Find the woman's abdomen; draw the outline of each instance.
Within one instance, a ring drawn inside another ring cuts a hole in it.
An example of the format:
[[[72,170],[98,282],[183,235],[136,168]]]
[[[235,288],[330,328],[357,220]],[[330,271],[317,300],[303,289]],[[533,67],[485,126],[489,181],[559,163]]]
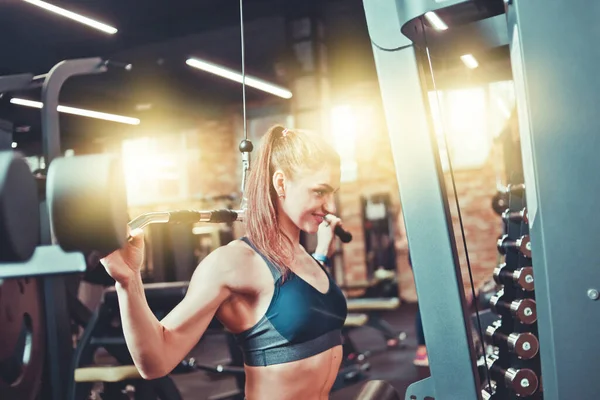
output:
[[[338,346],[306,359],[282,364],[278,364],[265,367],[245,367],[246,375],[246,400],[293,400],[297,399],[314,400],[326,400],[335,381],[342,359],[342,346]]]

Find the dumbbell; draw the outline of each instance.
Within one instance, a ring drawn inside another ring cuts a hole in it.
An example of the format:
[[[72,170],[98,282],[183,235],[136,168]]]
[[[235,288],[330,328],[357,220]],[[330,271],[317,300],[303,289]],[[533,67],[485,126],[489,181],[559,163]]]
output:
[[[509,238],[508,235],[503,235],[499,240],[498,238],[497,247],[499,252],[504,255],[509,251],[518,251],[526,257],[531,258],[531,245],[529,235],[525,235],[515,240]]]
[[[534,289],[533,267],[522,267],[515,270],[510,270],[505,263],[495,267],[493,275],[495,282],[500,285],[515,285],[526,291],[533,291]]]
[[[528,209],[524,208],[523,209],[519,211],[515,211],[505,210],[502,214],[502,219],[506,222],[516,222],[518,223],[523,222],[527,224],[529,223],[528,217],[527,210]]]
[[[533,395],[537,391],[539,381],[537,376],[533,370],[525,368],[519,369],[512,368],[504,369],[499,364],[499,358],[495,356],[487,356],[486,361],[487,367],[490,372],[490,376],[498,383],[503,382],[505,386],[514,392],[518,396],[524,397]]]
[[[537,338],[531,333],[511,333],[509,336],[499,331],[501,324],[495,323],[495,324],[487,327],[485,334],[492,344],[500,348],[504,348],[515,354],[522,359],[526,360],[531,359],[537,355],[539,348],[539,343]]]
[[[504,290],[501,290],[490,299],[490,306],[493,312],[502,315],[510,315],[516,318],[521,323],[529,325],[535,323],[537,319],[536,306],[535,300],[531,299],[519,299],[511,301],[506,300],[505,297]]]
[[[39,242],[40,234],[40,206],[36,183],[29,167],[20,154],[12,151],[0,151],[0,263],[19,262],[27,261],[32,257]]]

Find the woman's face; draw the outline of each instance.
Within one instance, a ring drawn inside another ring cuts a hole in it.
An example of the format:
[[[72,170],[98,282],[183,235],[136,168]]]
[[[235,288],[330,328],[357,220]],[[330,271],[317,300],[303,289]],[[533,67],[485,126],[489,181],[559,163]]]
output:
[[[288,178],[280,171],[276,171],[273,177],[273,183],[278,194],[284,194],[283,198],[278,196],[279,209],[300,229],[308,233],[316,233],[325,215],[330,214],[335,214],[336,210],[334,196],[340,185],[340,168],[325,166],[319,170],[300,173],[292,180]]]

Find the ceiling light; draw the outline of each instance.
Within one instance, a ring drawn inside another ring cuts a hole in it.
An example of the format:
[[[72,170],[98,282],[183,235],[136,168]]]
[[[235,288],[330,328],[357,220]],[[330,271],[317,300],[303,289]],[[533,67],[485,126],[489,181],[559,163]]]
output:
[[[11,146],[14,150],[15,147],[16,149],[18,145],[17,142],[12,142]]]
[[[236,71],[211,63],[194,58],[186,59],[186,64],[192,67],[208,72],[239,83],[242,83],[242,74]],[[292,96],[292,92],[287,89],[277,85],[275,85],[257,78],[246,75],[245,80],[246,85],[254,88],[289,100]]]
[[[468,68],[473,69],[477,68],[479,65],[477,61],[472,54],[465,54],[460,57],[463,62]]]
[[[439,30],[446,30],[449,28],[448,27],[436,13],[432,11],[430,11],[426,13],[425,12],[424,16],[433,27],[434,29]]]
[[[46,10],[76,21],[109,34],[115,34],[118,30],[115,28],[105,24],[72,12],[48,3],[38,0],[22,0],[30,4],[37,6]]]
[[[132,125],[140,125],[140,119],[93,111],[60,105],[56,108],[59,112],[87,117],[109,121]],[[42,109],[42,104],[41,102],[17,98],[13,98],[9,101],[13,104]]]

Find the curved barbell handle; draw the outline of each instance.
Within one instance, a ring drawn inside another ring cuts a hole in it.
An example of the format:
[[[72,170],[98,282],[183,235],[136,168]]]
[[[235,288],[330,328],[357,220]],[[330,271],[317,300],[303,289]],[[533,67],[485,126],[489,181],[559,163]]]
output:
[[[191,210],[183,210],[159,212],[152,212],[143,214],[137,217],[128,223],[131,230],[138,229],[142,229],[150,224],[159,223],[195,223],[199,222],[210,223],[229,223],[237,221],[243,221],[245,210],[216,209],[207,211]],[[340,239],[344,243],[349,243],[352,239],[352,234],[337,225],[334,232]]]
[[[195,223],[199,222],[212,223],[230,223],[236,221],[242,221],[245,210],[215,209],[217,210],[182,210],[144,213],[129,222],[128,225],[131,230],[138,229],[142,229],[150,224],[163,223]],[[127,239],[131,239],[130,235]]]

